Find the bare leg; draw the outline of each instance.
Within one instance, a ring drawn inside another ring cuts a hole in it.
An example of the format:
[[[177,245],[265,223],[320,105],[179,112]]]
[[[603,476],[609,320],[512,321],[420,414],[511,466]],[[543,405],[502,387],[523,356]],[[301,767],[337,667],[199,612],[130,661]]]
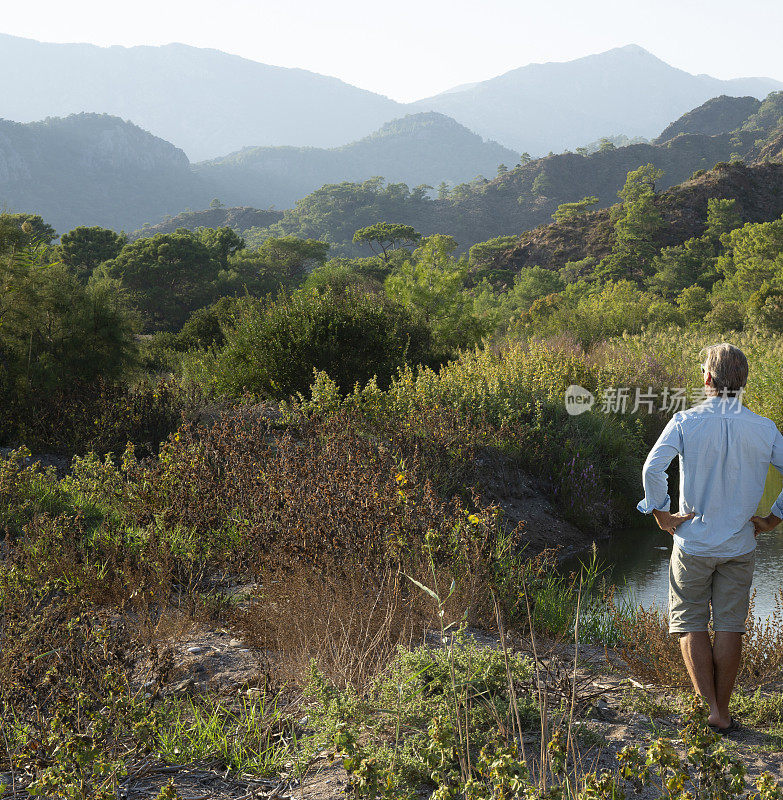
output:
[[[729,703],[734,686],[740,663],[742,650],[742,634],[736,632],[716,631],[713,648],[714,676],[716,706],[712,708],[718,713],[710,715],[709,722],[725,728],[730,724]]]
[[[729,724],[728,720],[722,720],[718,712],[715,684],[714,659],[713,649],[708,633],[704,631],[686,633],[680,636],[680,647],[683,658],[696,693],[705,699],[710,708],[709,722],[723,727]]]

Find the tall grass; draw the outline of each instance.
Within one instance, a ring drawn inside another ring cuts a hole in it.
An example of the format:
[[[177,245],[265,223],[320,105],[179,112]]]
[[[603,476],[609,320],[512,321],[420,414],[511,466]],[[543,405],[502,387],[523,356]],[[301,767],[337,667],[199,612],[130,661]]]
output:
[[[626,626],[636,620],[637,606],[632,596],[622,598],[618,603],[615,597],[614,587],[607,582],[608,566],[601,562],[594,547],[589,556],[578,560],[575,567],[567,568],[557,562],[557,551],[546,551],[526,562],[522,579],[522,603],[529,611],[531,629],[540,635],[559,638],[572,638],[577,630],[580,642],[613,647],[620,643]]]
[[[204,760],[219,759],[223,766],[239,774],[247,773],[260,777],[277,774],[286,762],[297,753],[301,744],[297,739],[296,727],[291,718],[291,710],[279,707],[279,697],[262,693],[258,696],[230,701],[201,698],[168,699],[157,712],[154,730],[155,747],[166,761],[173,764]]]

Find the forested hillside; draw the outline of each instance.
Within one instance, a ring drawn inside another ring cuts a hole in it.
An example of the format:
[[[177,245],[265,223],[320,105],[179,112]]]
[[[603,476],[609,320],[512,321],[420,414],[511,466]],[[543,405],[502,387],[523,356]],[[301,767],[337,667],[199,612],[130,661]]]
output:
[[[717,163],[743,159],[748,162],[777,158],[781,150],[783,131],[783,91],[771,94],[761,104],[745,106],[751,112],[734,131],[714,135],[682,133],[660,143],[634,144],[618,148],[607,142],[594,153],[583,150],[526,161],[492,179],[480,178],[451,188],[442,186],[436,198],[401,185],[384,186],[379,180],[324,186],[296,203],[268,232],[276,234],[322,238],[347,251],[359,253],[351,244],[351,231],[383,218],[414,226],[423,233],[447,231],[454,236],[461,248],[501,235],[513,235],[550,222],[559,205],[590,198],[586,208],[598,208],[613,205],[629,171],[647,162],[663,172],[656,186],[662,190],[687,180],[694,172],[711,169]],[[251,237],[264,238],[265,230],[253,231]]]
[[[96,225],[129,230],[167,214],[176,213],[186,207],[204,207],[212,196],[198,177],[192,172],[186,155],[170,143],[151,135],[135,125],[107,115],[95,114],[77,114],[66,118],[52,118],[42,122],[22,124],[0,119],[0,204],[7,209],[42,214],[60,233],[80,224]]]
[[[783,214],[783,163],[770,163],[747,166],[741,162],[723,165],[662,192],[655,197],[655,205],[663,221],[652,234],[651,240],[655,249],[677,245],[703,234],[706,226],[708,202],[713,199],[732,199],[739,221],[750,223],[772,222]],[[599,260],[610,254],[615,238],[614,224],[616,220],[610,208],[590,213],[576,213],[560,221],[523,233],[516,244],[498,257],[498,266],[515,272],[525,267],[536,265],[556,269],[567,263],[590,259]]]
[[[731,132],[741,127],[761,106],[761,101],[754,97],[732,97],[723,95],[709,100],[668,125],[658,137],[656,142],[661,143],[669,140],[680,134],[697,134],[716,135]]]
[[[392,183],[405,183],[412,187],[425,183],[435,188],[442,182],[453,184],[471,180],[478,175],[495,176],[500,165],[510,168],[518,163],[520,155],[494,142],[488,142],[444,115],[431,112],[410,115],[388,123],[372,134],[356,142],[332,149],[281,147],[248,148],[226,157],[194,165],[196,173],[211,182],[221,200],[228,203],[264,207],[288,208],[301,198],[325,184],[347,181],[360,181],[376,176],[382,176]]]

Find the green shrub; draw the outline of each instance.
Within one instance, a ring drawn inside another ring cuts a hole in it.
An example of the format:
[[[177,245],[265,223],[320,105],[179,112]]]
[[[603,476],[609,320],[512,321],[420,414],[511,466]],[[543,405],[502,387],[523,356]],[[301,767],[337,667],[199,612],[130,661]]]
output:
[[[168,382],[142,381],[134,385],[98,381],[88,385],[75,382],[50,392],[39,391],[11,398],[6,402],[5,413],[0,420],[0,443],[13,446],[23,444],[36,452],[52,452],[69,455],[94,451],[100,454],[123,452],[128,442],[133,442],[140,456],[155,453],[160,443],[181,424],[183,417],[204,403],[204,396],[193,387],[185,389]]]
[[[322,731],[333,736],[333,743],[354,757],[349,763],[349,772],[360,773],[368,769],[393,780],[398,797],[406,796],[403,788],[431,784],[435,779],[430,751],[433,726],[454,727],[455,723],[469,730],[470,746],[476,758],[480,749],[496,743],[499,730],[512,730],[517,723],[527,730],[536,729],[539,717],[535,699],[527,686],[533,678],[533,663],[523,655],[509,655],[507,662],[501,649],[481,645],[459,631],[447,638],[444,646],[408,648],[400,646],[387,669],[379,675],[360,702],[328,683],[316,670],[313,674],[306,693],[314,703],[312,713]],[[362,748],[361,756],[356,748],[356,730],[361,728]]]
[[[343,391],[348,391],[358,382],[363,384],[375,376],[380,386],[386,386],[397,369],[407,364],[429,361],[431,340],[428,327],[414,321],[406,311],[380,294],[366,294],[349,287],[346,291],[297,291],[290,296],[243,306],[234,325],[225,330],[226,346],[213,353],[195,353],[183,363],[184,375],[224,395],[238,396],[245,392],[272,398],[286,398],[298,392],[306,392],[312,382],[313,370],[326,371]]]

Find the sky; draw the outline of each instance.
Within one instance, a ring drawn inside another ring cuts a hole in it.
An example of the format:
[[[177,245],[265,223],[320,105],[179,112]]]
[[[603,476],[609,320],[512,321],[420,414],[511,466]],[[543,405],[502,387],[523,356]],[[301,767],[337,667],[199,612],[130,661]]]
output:
[[[762,76],[783,80],[783,48],[779,47],[783,23],[783,3],[779,0],[578,0],[388,0],[382,3],[371,0],[102,0],[27,0],[23,3],[3,0],[0,32],[50,42],[89,42],[100,45],[156,45],[177,42],[222,50],[268,64],[309,69],[404,102],[426,97],[460,84],[483,80],[532,62],[564,61],[632,43],[640,45],[675,67],[720,78]]]

